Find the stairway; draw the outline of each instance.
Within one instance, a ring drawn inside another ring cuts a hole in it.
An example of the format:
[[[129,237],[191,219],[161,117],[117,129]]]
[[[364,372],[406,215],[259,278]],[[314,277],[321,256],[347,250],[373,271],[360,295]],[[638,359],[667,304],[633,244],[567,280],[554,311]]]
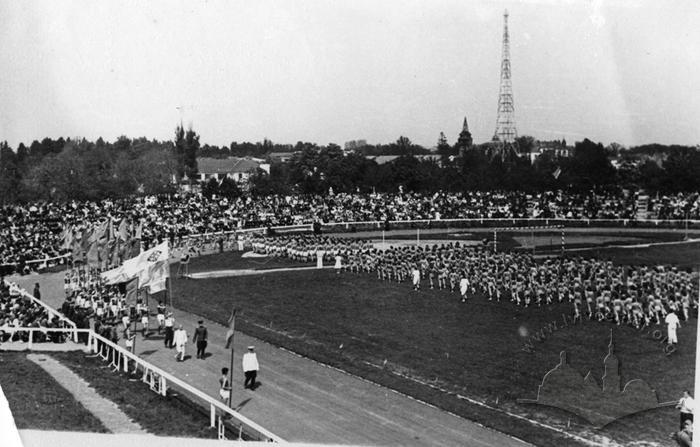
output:
[[[637,220],[645,220],[649,218],[648,206],[649,204],[649,196],[645,194],[640,194],[636,200],[636,216],[635,216]]]

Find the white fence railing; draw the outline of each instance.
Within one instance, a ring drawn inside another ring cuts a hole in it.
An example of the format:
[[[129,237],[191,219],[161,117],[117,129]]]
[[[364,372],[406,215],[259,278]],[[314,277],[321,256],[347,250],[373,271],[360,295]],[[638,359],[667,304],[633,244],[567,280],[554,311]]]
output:
[[[16,332],[29,332],[29,340],[26,346],[30,349],[41,350],[41,343],[34,341],[36,331],[45,334],[51,332],[71,334],[73,339],[78,339],[79,334],[87,334],[87,347],[90,352],[99,356],[115,370],[140,375],[143,382],[147,383],[153,391],[163,396],[167,396],[167,390],[172,387],[176,387],[180,393],[185,393],[209,409],[211,427],[217,427],[222,438],[226,435],[224,419],[228,416],[226,423],[233,426],[236,434],[239,438],[245,437],[249,440],[283,443],[286,441],[229,407],[224,403],[162,369],[137,356],[124,348],[89,329],[61,328],[10,327],[0,329],[6,333],[11,335]]]
[[[336,229],[349,230],[353,228],[357,230],[364,229],[380,229],[388,223],[390,227],[401,226],[428,226],[439,228],[462,225],[472,228],[482,226],[490,227],[505,225],[511,226],[562,225],[568,227],[594,227],[598,226],[652,228],[660,227],[683,228],[687,226],[691,228],[700,227],[700,220],[695,219],[681,220],[648,219],[644,220],[630,219],[598,219],[576,218],[526,218],[511,217],[507,218],[471,218],[449,219],[430,219],[375,221],[356,221],[320,223],[324,229]]]
[[[444,228],[452,226],[463,226],[469,228],[484,226],[490,228],[503,225],[513,226],[554,225],[562,225],[566,227],[624,227],[647,228],[700,229],[700,219],[604,219],[572,218],[528,218],[470,218],[448,219],[429,219],[372,221],[320,222],[321,227],[327,231],[376,230],[384,228],[387,224],[391,227],[402,227],[406,226],[410,228],[421,227]],[[182,236],[175,248],[182,248],[195,242],[204,243],[208,242],[216,244],[216,238],[224,236],[228,239],[233,236],[244,234],[264,233],[269,229],[282,233],[297,231],[313,231],[314,223],[305,223],[294,225],[246,228],[208,233],[199,233]],[[70,258],[70,253],[52,258],[29,260],[25,264],[38,264],[65,258]],[[7,263],[0,266],[16,266],[18,263]]]
[[[46,311],[50,318],[57,317],[66,326],[73,329],[77,329],[77,325],[71,320],[66,317],[61,313],[42,301],[37,299],[26,291],[15,284],[5,280],[5,284],[9,286],[11,290],[15,290],[24,298],[32,301],[32,303],[41,307]],[[73,333],[74,341],[77,341],[77,333]],[[49,328],[49,330],[53,330],[55,328]]]

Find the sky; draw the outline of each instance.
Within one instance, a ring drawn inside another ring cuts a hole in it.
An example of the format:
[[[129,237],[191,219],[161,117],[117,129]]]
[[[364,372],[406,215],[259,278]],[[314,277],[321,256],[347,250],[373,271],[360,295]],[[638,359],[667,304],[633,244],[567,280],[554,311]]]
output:
[[[513,93],[518,134],[545,140],[566,138],[567,143],[587,138],[607,144],[615,142],[628,146],[650,143],[694,145],[700,143],[700,47],[700,4],[695,0],[584,1],[572,0],[489,1],[436,0],[375,0],[127,1],[8,0],[0,2],[0,138],[14,147],[47,137],[80,137],[113,141],[120,135],[170,140],[179,121],[195,129],[202,143],[226,145],[233,141],[313,142],[323,144],[362,139],[374,144],[392,142],[402,135],[428,148],[436,145],[441,130],[454,144],[466,115],[475,143],[491,140],[495,129],[499,85],[504,9],[508,9]]]

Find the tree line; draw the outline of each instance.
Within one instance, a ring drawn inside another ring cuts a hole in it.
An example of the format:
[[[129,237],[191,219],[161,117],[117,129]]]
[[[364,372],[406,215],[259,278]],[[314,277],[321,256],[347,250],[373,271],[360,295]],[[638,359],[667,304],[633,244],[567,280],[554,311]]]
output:
[[[113,142],[105,142],[101,137],[94,142],[83,139],[59,138],[55,140],[48,138],[33,142],[28,148],[21,142],[15,152],[5,142],[0,142],[0,204],[42,201],[98,200],[113,197],[122,197],[138,194],[158,194],[174,191],[173,179],[193,178],[197,171],[196,156],[199,149],[199,136],[191,129],[185,130],[181,125],[176,128],[174,140],[170,141],[149,140],[145,138],[132,139],[122,136]]]
[[[625,149],[613,144],[605,147],[588,139],[575,143],[570,158],[544,153],[532,161],[516,154],[530,152],[536,141],[530,136],[520,137],[513,146],[489,143],[463,148],[448,144],[443,134],[434,153],[402,136],[392,143],[360,147],[351,153],[344,152],[338,144],[319,145],[307,142],[298,142],[294,145],[275,144],[268,140],[255,143],[233,143],[224,147],[201,145],[196,131],[178,125],[172,141],[160,141],[143,138],[131,139],[123,136],[112,142],[65,138],[36,140],[28,147],[21,143],[15,151],[5,142],[0,143],[0,202],[8,203],[50,200],[56,201],[91,200],[140,194],[158,194],[175,191],[175,182],[197,177],[197,157],[253,156],[271,161],[271,174],[259,171],[252,178],[248,192],[255,195],[304,193],[325,194],[332,188],[334,192],[393,192],[399,190],[421,192],[480,190],[515,190],[519,191],[613,189],[626,188],[665,193],[700,191],[700,152],[697,147],[648,145]],[[232,181],[204,184],[203,191],[206,195],[238,196],[243,192]],[[274,161],[269,155],[276,152],[291,152],[291,160],[285,163]],[[397,159],[381,165],[369,157],[374,155],[396,155]],[[612,167],[612,157],[619,161],[619,168]]]

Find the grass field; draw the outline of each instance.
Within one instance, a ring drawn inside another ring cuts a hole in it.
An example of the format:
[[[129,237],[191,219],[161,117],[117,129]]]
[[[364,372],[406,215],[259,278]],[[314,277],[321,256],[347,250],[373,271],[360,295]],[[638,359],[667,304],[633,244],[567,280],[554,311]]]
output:
[[[606,438],[625,443],[642,440],[665,445],[677,422],[676,410],[670,407],[625,417],[601,430],[593,430],[582,420],[568,413],[547,407],[516,403],[517,398],[534,398],[544,375],[558,363],[559,351],[566,350],[573,367],[583,374],[590,370],[600,383],[611,328],[614,328],[615,351],[620,361],[623,384],[630,379],[643,379],[655,389],[661,402],[678,399],[683,389],[692,389],[695,345],[695,318],[679,331],[680,345],[677,352],[666,356],[662,345],[649,334],[605,323],[590,322],[566,327],[554,332],[528,352],[523,349],[529,335],[572,311],[569,305],[522,309],[508,302],[494,303],[478,297],[465,304],[460,303],[456,295],[441,291],[412,291],[409,285],[383,282],[370,275],[352,275],[316,270],[203,280],[177,280],[173,282],[175,306],[225,324],[233,303],[243,311],[237,327],[246,333],[377,382],[473,420],[540,445],[560,445],[572,443],[554,432],[508,416],[506,411],[521,415],[592,438]],[[240,254],[231,253],[193,260],[191,268],[199,271],[229,268],[239,262]],[[465,396],[489,404],[494,410],[475,405],[459,396]],[[676,249],[655,253],[659,258],[676,256]]]
[[[155,394],[139,377],[133,378],[122,372],[114,373],[99,358],[87,357],[81,352],[51,352],[51,356],[58,360],[90,384],[100,395],[113,402],[129,417],[149,433],[162,436],[173,436],[217,439],[217,430],[209,427],[209,413],[193,402],[181,396],[170,395],[165,397]],[[27,429],[92,432],[108,432],[101,422],[88,411],[75,398],[40,367],[26,358],[26,352],[0,352],[0,382],[7,397],[18,429]],[[235,435],[236,431],[227,430],[229,436]]]
[[[312,264],[294,262],[285,258],[253,257],[242,257],[240,252],[226,252],[224,253],[218,253],[192,259],[189,268],[190,273],[196,273],[206,271],[228,269],[244,269],[259,270],[316,265]],[[177,271],[177,264],[173,268],[173,272]]]
[[[217,430],[209,427],[209,415],[195,403],[181,396],[161,396],[150,390],[147,384],[141,381],[140,376],[132,378],[123,372],[114,373],[106,367],[106,363],[94,357],[87,357],[82,353],[64,352],[50,354],[89,383],[101,395],[114,403],[129,417],[149,433],[157,435],[217,439]]]
[[[0,383],[7,398],[18,429],[29,429],[90,432],[106,433],[108,431],[100,421],[95,417],[48,373],[35,363],[27,359],[25,352],[0,352]]]
[[[689,242],[691,243],[677,244],[659,245],[648,247],[610,248],[595,248],[583,251],[577,251],[569,253],[569,255],[595,257],[601,259],[611,259],[615,264],[622,265],[646,265],[671,264],[683,269],[696,269],[700,264],[700,242]]]

